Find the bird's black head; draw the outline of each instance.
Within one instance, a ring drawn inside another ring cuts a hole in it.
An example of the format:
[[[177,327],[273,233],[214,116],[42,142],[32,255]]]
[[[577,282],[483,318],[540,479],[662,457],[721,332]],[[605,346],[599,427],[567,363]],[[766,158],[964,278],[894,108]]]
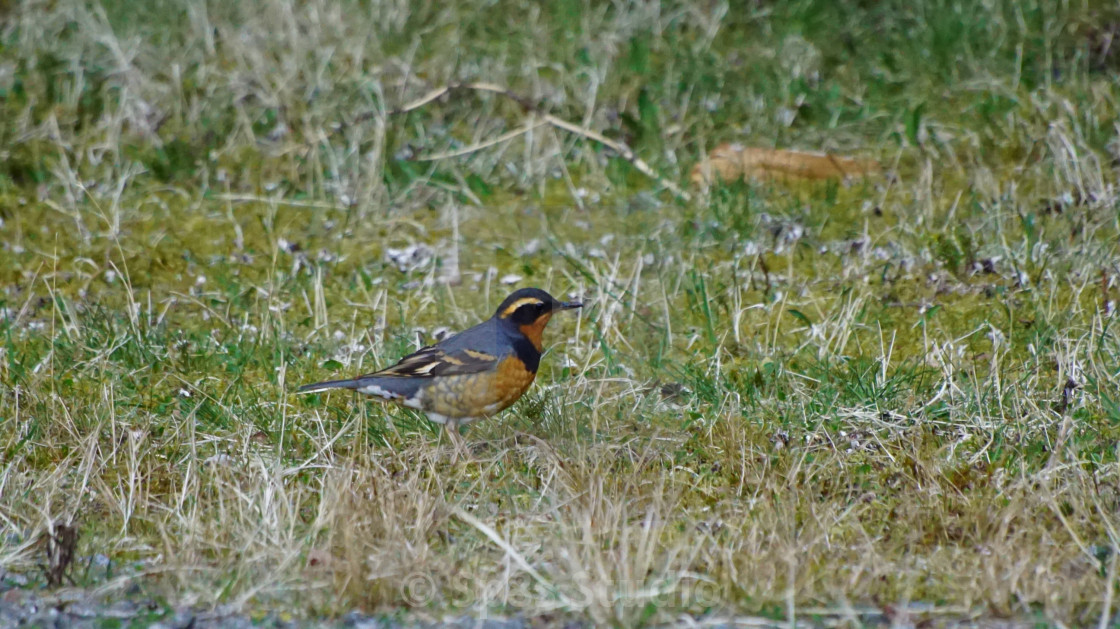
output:
[[[511,322],[519,327],[538,325],[542,328],[553,313],[559,310],[578,308],[582,307],[581,302],[563,302],[556,299],[545,291],[538,288],[524,288],[516,291],[507,297],[498,308],[495,314],[496,318]]]

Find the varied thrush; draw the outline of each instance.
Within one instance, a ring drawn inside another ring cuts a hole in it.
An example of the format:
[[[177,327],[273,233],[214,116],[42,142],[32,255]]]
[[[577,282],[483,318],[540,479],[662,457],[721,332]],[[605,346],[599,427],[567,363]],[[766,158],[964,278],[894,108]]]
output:
[[[322,382],[300,387],[299,392],[309,393],[338,388],[349,389],[425,412],[432,421],[445,425],[454,440],[458,438],[458,425],[491,416],[509,407],[523,395],[534,381],[543,349],[542,334],[552,315],[557,311],[582,307],[581,302],[561,302],[539,288],[524,288],[514,292],[503,301],[491,318],[460,333],[406,356],[392,366],[357,378]]]

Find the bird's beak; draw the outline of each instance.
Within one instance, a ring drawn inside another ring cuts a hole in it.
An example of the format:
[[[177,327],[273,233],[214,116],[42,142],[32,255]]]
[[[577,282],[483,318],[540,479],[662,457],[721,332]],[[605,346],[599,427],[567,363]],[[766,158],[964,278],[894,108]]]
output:
[[[557,302],[555,309],[560,310],[575,309],[583,307],[583,303],[578,301],[573,301],[569,302]]]

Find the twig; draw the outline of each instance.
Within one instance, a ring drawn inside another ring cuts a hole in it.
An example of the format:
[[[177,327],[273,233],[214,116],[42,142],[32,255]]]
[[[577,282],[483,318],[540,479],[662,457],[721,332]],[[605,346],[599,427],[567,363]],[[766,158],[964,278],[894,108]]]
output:
[[[424,156],[417,157],[416,161],[434,161],[442,159],[457,157],[475,152],[494,145],[507,141],[531,131],[537,128],[549,124],[545,121],[537,121],[501,135],[497,137],[477,144],[453,151]]]
[[[421,97],[397,109],[389,111],[387,115],[395,115],[409,112],[424,106],[433,101],[451,92],[461,90],[479,91],[500,94],[515,101],[524,109],[539,112],[539,108],[526,98],[519,95],[499,85],[481,82],[475,83],[459,83],[449,84],[435,89]]]
[[[514,101],[525,110],[541,117],[543,123],[598,143],[614,151],[645,175],[651,178],[683,200],[687,201],[691,199],[691,195],[673,182],[658,175],[655,170],[640,158],[625,144],[612,140],[593,130],[564,120],[546,112],[527,98],[498,85],[487,83],[464,83],[446,85],[433,90],[395,110],[391,110],[388,115],[402,114],[416,110],[454,91],[465,90],[498,94]],[[458,156],[507,140],[535,128],[538,124],[529,124],[518,130],[505,134],[494,140],[482,143],[458,151],[422,158],[425,161]],[[369,119],[370,114],[364,114],[355,120]]]
[[[617,152],[641,172],[653,179],[683,200],[687,201],[691,199],[690,195],[674,183],[661,177],[646,163],[634,154],[632,150],[624,144],[611,140],[592,130],[565,121],[549,114],[544,114],[545,120],[556,127],[598,142]]]

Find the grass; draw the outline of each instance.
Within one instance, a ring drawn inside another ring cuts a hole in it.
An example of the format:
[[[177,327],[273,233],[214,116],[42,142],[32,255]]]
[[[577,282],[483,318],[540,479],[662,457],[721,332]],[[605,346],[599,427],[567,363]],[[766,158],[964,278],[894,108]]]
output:
[[[62,584],[112,595],[137,589],[170,605],[223,605],[331,617],[355,608],[405,617],[468,613],[629,625],[756,616],[778,621],[990,619],[1106,626],[1117,610],[1120,347],[1115,334],[1119,253],[1116,7],[1098,2],[590,2],[346,2],[265,0],[236,4],[173,0],[146,2],[0,1],[0,575],[46,585],[44,537],[56,522],[77,528],[76,558]],[[449,445],[421,416],[338,394],[295,397],[296,385],[384,366],[445,328],[461,329],[487,316],[511,288],[529,284],[590,301],[582,316],[555,318],[537,385],[512,411],[468,429],[474,460],[453,463]],[[879,158],[892,175],[852,185],[721,184],[684,202],[602,147],[544,125],[454,158],[425,159],[485,143],[529,124],[533,113],[500,96],[457,92],[402,115],[390,113],[444,83],[477,80],[505,85],[543,110],[625,142],[667,179],[686,183],[690,167],[719,142],[827,150]],[[413,246],[428,252],[403,261],[393,251]]]

